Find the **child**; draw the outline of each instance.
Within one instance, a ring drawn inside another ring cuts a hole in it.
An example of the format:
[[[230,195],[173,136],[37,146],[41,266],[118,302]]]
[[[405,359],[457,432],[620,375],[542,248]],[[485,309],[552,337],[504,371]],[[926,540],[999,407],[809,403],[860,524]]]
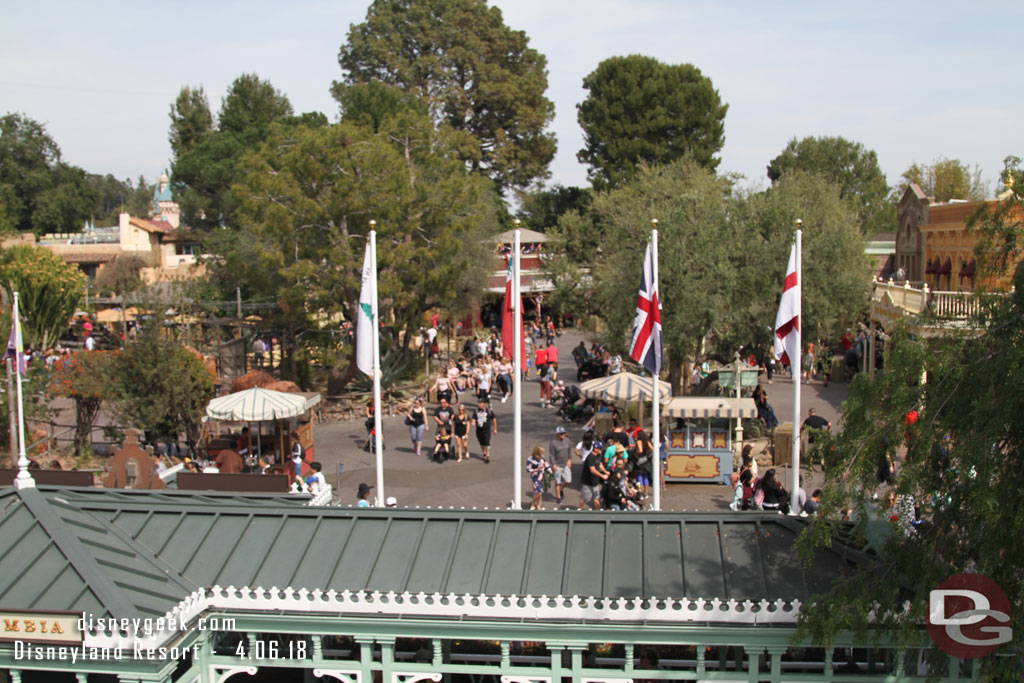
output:
[[[433,453],[434,460],[439,463],[451,457],[451,434],[447,425],[444,425],[439,428],[436,438]]]
[[[305,483],[309,492],[315,494],[319,492],[326,484],[326,480],[322,472],[322,465],[317,460],[309,464],[311,474],[305,478]]]

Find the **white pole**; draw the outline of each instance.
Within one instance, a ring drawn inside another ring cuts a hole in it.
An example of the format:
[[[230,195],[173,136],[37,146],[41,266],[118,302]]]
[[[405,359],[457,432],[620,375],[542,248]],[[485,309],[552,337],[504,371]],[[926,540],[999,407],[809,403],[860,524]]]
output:
[[[796,358],[791,360],[792,364],[791,368],[793,376],[794,398],[794,420],[793,429],[790,513],[795,515],[801,512],[797,509],[800,471],[801,421],[801,409],[802,339],[801,328],[804,322],[802,310],[802,291],[803,287],[802,274],[802,220],[797,219],[796,223],[797,227],[795,234],[795,262],[797,283],[799,319],[795,327],[796,341]]]
[[[521,233],[518,220],[515,220],[516,228],[514,233],[512,298],[514,331],[513,368],[514,419],[513,428],[514,472],[514,490],[513,509],[522,510],[522,356],[522,316],[520,278],[520,245]]]
[[[652,441],[654,449],[651,472],[653,491],[653,509],[657,511],[661,510],[661,477],[660,436],[659,378],[658,373],[652,373]],[[655,315],[655,306],[660,304],[659,272],[657,220],[652,221],[652,233],[653,291],[658,291],[658,304],[652,303],[651,315]],[[657,361],[660,367],[660,357]]]
[[[375,434],[376,470],[377,500],[378,506],[384,507],[385,502],[383,467],[382,422],[382,405],[380,377],[379,320],[379,313],[377,283],[377,266],[375,221],[371,221],[370,239],[373,286],[372,316],[373,320],[373,334],[372,341],[373,363],[374,427]]]
[[[26,453],[22,380],[21,365],[22,361],[23,343],[20,325],[19,312],[19,292],[14,292],[12,323],[15,330],[15,353],[14,364],[16,376],[18,411],[18,442],[19,446],[18,471],[14,483],[17,489],[35,488],[35,482],[29,471],[29,460]]]

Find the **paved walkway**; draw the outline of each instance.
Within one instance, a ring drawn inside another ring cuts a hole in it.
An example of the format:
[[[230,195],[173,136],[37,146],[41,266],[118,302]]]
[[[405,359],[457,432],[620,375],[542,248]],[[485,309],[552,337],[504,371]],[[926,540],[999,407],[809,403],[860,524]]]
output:
[[[483,463],[472,429],[470,433],[471,460],[438,464],[414,453],[402,415],[384,417],[384,496],[396,496],[400,506],[507,507],[514,497],[514,465],[512,444],[513,402],[511,398],[506,404],[496,401],[491,405],[499,421],[499,433],[493,438],[491,464]],[[353,420],[323,423],[315,426],[316,456],[343,504],[355,504],[358,483],[376,484],[375,457],[359,449],[365,438],[363,418]],[[554,410],[541,408],[539,404],[539,383],[527,380],[524,385],[523,415],[523,462],[536,443],[547,446],[557,425],[564,424],[574,445],[582,435],[582,425],[563,423]],[[712,484],[669,484],[663,492],[662,505],[665,510],[724,510],[732,499],[732,492],[727,486]],[[833,383],[826,387],[816,383],[802,388],[801,398],[804,417],[808,407],[815,407],[818,413],[833,423],[837,421],[839,404],[846,398],[847,384]],[[792,382],[787,374],[764,386],[781,422],[792,420]],[[569,352],[583,337],[571,330],[557,340],[563,379],[568,383],[575,380],[575,366]],[[573,484],[566,493],[563,507],[576,507],[579,500],[580,461],[575,460],[573,470]],[[523,500],[527,507],[531,496],[530,481],[523,467]],[[549,510],[557,507],[552,494],[545,494],[543,506]],[[819,474],[804,483],[809,492],[820,481]],[[432,429],[424,439],[424,450],[432,446],[434,434]],[[467,408],[476,405],[466,392]],[[437,405],[428,405],[431,416]]]

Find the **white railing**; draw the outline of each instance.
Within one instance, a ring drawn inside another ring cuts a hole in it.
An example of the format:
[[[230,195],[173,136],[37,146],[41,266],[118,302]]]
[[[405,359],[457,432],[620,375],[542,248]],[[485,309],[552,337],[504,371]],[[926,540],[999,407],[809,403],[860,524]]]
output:
[[[313,494],[306,506],[328,506],[331,504],[333,497],[333,493],[331,485],[327,484],[323,484]]]
[[[892,279],[887,282],[875,282],[872,297],[874,301],[879,302],[883,300],[886,294],[896,308],[902,309],[907,314],[919,314],[925,311],[927,307],[929,291],[926,283],[921,289],[914,288],[908,281],[901,285],[895,283]]]
[[[159,473],[160,478],[165,482],[166,482],[172,479],[176,479],[177,474],[184,469],[184,463],[179,463]]]
[[[912,286],[909,281],[901,285],[894,283],[891,279],[887,282],[875,282],[872,294],[873,302],[882,302],[887,298],[894,308],[902,311],[906,315],[917,315],[929,311],[937,317],[949,320],[966,320],[981,313],[981,299],[977,293],[966,291],[932,291],[925,282],[920,288]]]
[[[978,315],[981,309],[979,298],[970,292],[953,292],[937,291],[932,293],[928,306],[935,315],[942,318],[965,319]]]

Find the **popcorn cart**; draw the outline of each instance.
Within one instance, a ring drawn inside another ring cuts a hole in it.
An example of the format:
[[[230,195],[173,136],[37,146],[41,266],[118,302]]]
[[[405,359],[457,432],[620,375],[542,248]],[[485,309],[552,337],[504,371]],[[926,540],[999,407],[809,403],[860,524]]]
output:
[[[665,477],[666,482],[689,482],[728,483],[733,468],[734,452],[731,424],[732,420],[757,417],[755,402],[749,398],[707,397],[674,397],[664,406],[661,413],[663,419],[667,458]]]

